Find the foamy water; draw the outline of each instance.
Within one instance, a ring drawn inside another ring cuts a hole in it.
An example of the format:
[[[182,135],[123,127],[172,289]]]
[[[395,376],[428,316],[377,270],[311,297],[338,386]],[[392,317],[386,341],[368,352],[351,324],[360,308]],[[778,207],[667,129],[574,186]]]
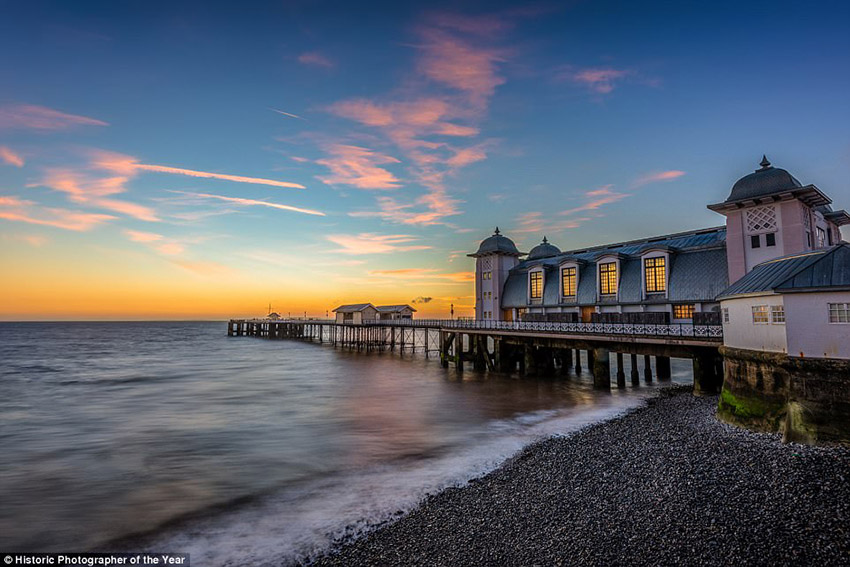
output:
[[[0,324],[0,423],[4,451],[0,455],[0,548],[37,551],[76,551],[98,547],[189,553],[201,565],[286,564],[321,552],[335,539],[353,536],[412,508],[426,495],[486,473],[535,440],[576,430],[639,406],[655,387],[641,386],[607,394],[593,391],[589,377],[539,380],[447,370],[421,356],[351,353],[313,344],[227,337],[222,323]],[[688,361],[674,361],[674,379],[689,380]]]

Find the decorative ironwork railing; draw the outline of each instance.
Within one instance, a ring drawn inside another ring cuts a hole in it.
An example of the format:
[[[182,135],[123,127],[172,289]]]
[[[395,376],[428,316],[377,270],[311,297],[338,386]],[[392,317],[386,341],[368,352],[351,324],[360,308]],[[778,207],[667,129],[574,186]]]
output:
[[[560,334],[653,337],[688,338],[721,341],[723,337],[723,325],[677,323],[669,324],[580,322],[553,322],[464,320],[460,319],[396,319],[394,320],[368,320],[358,324],[364,326],[381,326],[453,329],[457,329],[529,332],[542,332]],[[282,319],[278,320],[254,319],[241,322],[264,323],[331,324],[338,324],[334,319]],[[357,323],[347,321],[342,324],[358,326]]]

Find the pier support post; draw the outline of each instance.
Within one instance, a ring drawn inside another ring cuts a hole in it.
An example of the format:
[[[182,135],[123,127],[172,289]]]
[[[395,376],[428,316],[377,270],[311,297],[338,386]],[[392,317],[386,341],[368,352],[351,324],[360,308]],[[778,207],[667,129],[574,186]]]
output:
[[[595,366],[595,362],[594,351],[591,349],[586,350],[587,361],[587,365],[589,372],[593,373]]]
[[[572,349],[562,349],[561,352],[562,356],[561,363],[562,368],[561,369],[562,373],[568,374],[569,370],[573,365],[572,353]]]
[[[656,356],[656,370],[657,376],[660,381],[666,381],[671,379],[671,362],[670,357],[662,356]]]
[[[524,346],[524,362],[523,364],[524,374],[530,376],[535,376],[537,373],[537,362],[535,358],[535,347],[529,343]]]
[[[651,355],[644,355],[644,378],[647,383],[652,382],[653,376],[651,364]]]
[[[711,395],[719,393],[722,383],[722,374],[717,374],[717,364],[716,357],[711,355],[698,355],[693,358],[693,364],[694,384],[693,391],[694,395]]]
[[[617,363],[617,388],[625,388],[625,381],[624,360],[623,353],[617,351],[616,355]]]
[[[632,385],[636,386],[639,384],[640,378],[638,367],[638,363],[637,354],[631,354],[630,357],[631,367],[630,374]]]
[[[592,351],[593,355],[593,380],[594,388],[599,389],[610,389],[611,384],[610,369],[610,354],[608,350],[603,348],[597,348]]]
[[[576,349],[575,356],[575,374],[580,375],[582,371],[581,362],[581,351],[578,349]]]

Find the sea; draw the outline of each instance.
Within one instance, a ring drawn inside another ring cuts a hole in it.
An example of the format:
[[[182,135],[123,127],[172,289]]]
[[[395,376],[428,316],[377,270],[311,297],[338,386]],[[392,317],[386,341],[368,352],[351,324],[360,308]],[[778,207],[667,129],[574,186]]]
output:
[[[0,324],[0,551],[74,552],[96,550],[189,553],[194,565],[279,565],[307,561],[338,541],[353,538],[414,508],[425,496],[489,472],[533,442],[554,435],[565,435],[642,405],[660,386],[655,382],[604,392],[594,391],[589,374],[542,378],[443,369],[434,354],[386,352],[358,353],[315,343],[227,336],[225,322],[60,322]],[[673,359],[673,381],[692,382],[690,361]]]

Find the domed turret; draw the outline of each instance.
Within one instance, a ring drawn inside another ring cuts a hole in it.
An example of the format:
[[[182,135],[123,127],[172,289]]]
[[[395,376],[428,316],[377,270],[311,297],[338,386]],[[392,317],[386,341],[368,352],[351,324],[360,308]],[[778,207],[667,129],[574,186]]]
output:
[[[760,169],[741,178],[733,185],[732,190],[726,202],[734,202],[801,188],[802,184],[788,172],[783,169],[773,167],[764,155]]]
[[[557,247],[549,243],[546,237],[544,236],[542,243],[532,248],[527,258],[528,260],[532,260],[556,256],[561,254],[561,250]]]
[[[521,254],[512,240],[506,237],[501,235],[498,227],[496,227],[494,234],[482,241],[476,253],[468,256],[475,257],[490,253],[500,253],[519,256]]]

